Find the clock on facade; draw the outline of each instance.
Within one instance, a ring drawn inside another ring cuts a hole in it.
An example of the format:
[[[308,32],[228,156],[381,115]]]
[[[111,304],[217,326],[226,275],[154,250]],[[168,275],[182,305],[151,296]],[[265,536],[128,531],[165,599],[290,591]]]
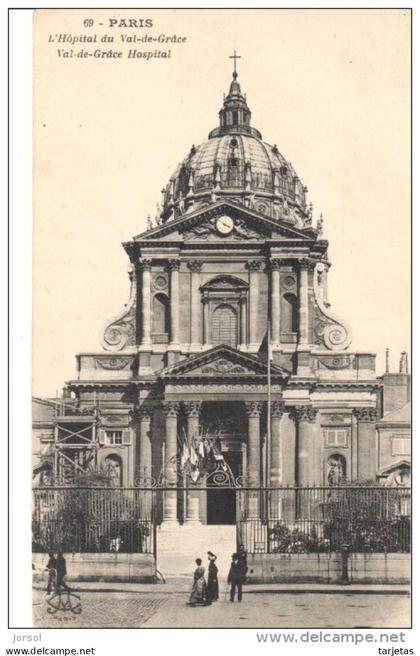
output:
[[[216,223],[216,227],[219,233],[223,235],[227,235],[228,234],[233,230],[234,226],[234,222],[232,218],[228,216],[222,216],[217,219]]]

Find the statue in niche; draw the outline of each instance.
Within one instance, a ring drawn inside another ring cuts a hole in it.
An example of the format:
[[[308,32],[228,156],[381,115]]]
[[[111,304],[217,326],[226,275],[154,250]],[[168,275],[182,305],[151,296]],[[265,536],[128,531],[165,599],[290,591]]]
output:
[[[338,454],[334,454],[329,457],[327,462],[328,468],[327,477],[327,481],[328,485],[332,486],[340,484],[346,477],[346,465],[344,457]]]

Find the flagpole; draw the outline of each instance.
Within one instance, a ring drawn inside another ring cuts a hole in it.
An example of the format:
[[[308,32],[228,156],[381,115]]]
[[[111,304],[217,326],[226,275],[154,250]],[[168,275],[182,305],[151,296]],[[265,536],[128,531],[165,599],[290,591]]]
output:
[[[271,445],[271,332],[270,319],[268,320],[267,337],[267,431],[265,467],[266,471],[266,480],[265,482],[267,488],[269,484],[270,453]]]

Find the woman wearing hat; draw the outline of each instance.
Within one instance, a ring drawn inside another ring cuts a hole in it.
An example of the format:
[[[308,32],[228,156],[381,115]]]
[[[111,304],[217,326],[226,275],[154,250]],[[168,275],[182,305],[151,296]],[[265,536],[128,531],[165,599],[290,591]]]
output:
[[[207,594],[207,600],[211,602],[218,600],[219,596],[218,569],[215,563],[217,556],[210,551],[207,552],[209,562],[208,571]]]

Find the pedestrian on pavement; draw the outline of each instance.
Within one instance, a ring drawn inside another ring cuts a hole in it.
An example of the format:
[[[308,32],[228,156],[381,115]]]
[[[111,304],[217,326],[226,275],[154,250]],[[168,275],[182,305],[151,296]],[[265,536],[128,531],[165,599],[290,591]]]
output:
[[[247,560],[247,554],[245,550],[243,545],[241,544],[239,547],[237,554],[239,563],[243,576],[243,581],[242,579],[243,584],[245,583],[247,571],[248,571]]]
[[[243,571],[243,567],[240,562],[238,558],[238,554],[234,553],[232,556],[232,560],[228,577],[228,582],[231,586],[230,593],[230,601],[234,603],[236,590],[237,590],[237,594],[238,602],[242,602],[242,587],[244,576]]]
[[[195,562],[197,566],[194,572],[193,577],[193,585],[188,604],[192,606],[199,606],[208,605],[208,602],[206,598],[206,592],[205,569],[202,565],[202,561],[199,557]]]
[[[61,552],[57,554],[56,564],[57,578],[56,585],[57,589],[63,588],[66,590],[70,589],[65,581],[65,577],[67,573],[66,566],[66,560]]]
[[[207,551],[209,563],[208,569],[207,590],[207,600],[211,602],[219,600],[218,568],[215,563],[217,556],[210,551]]]
[[[48,571],[48,580],[46,592],[48,596],[56,586],[57,573],[56,569],[57,563],[54,553],[49,553],[49,558],[48,562],[46,566],[46,570]]]

